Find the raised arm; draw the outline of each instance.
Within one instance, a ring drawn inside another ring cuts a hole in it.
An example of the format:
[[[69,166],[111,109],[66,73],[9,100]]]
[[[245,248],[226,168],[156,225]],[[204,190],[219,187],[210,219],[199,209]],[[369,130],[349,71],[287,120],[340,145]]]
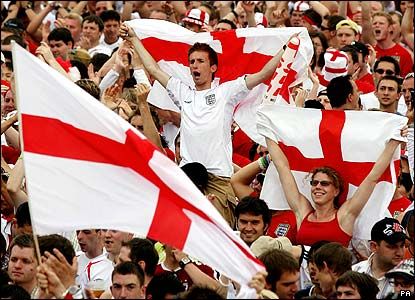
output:
[[[406,43],[412,50],[413,52],[414,48],[414,23],[413,19],[414,15],[414,3],[412,2],[408,2],[402,21],[401,29],[403,38]]]
[[[22,184],[24,176],[24,170],[23,159],[19,158],[16,163],[14,167],[10,172],[10,176],[7,183],[7,190],[13,202],[15,208],[16,207],[17,208],[21,204],[28,201],[28,197],[26,193],[22,190]]]
[[[136,35],[133,29],[124,23],[120,27],[120,36],[130,41],[133,45],[135,50],[139,56],[146,70],[157,80],[166,88],[170,76],[160,68],[154,59],[150,54]]]
[[[341,206],[338,212],[338,216],[341,227],[347,232],[352,233],[354,222],[367,202],[376,186],[377,182],[391,162],[394,153],[400,142],[395,140],[390,140],[387,144],[381,155],[380,155],[372,169],[360,185],[352,197]]]
[[[257,174],[263,171],[260,166],[259,161],[254,161],[249,164],[245,166],[238,171],[232,175],[230,182],[234,191],[235,195],[240,199],[244,197],[248,196],[254,192],[254,189],[250,185],[253,180]],[[261,160],[262,158],[258,159]]]
[[[310,203],[300,192],[291,171],[288,160],[284,153],[276,142],[266,137],[267,146],[273,162],[278,172],[280,180],[285,196],[290,207],[296,215],[297,223],[298,224],[302,223],[301,222],[308,213],[313,210],[313,209]]]
[[[376,43],[376,41],[374,37],[372,26],[371,8],[370,1],[363,1],[361,2],[362,10],[362,34],[363,32],[361,39],[363,43],[367,43],[372,45],[373,47]]]
[[[136,86],[136,94],[138,106],[143,123],[143,132],[146,137],[157,146],[162,153],[166,153],[161,143],[160,136],[153,119],[147,101],[147,97],[149,93],[150,89],[146,84],[141,83]]]
[[[271,60],[267,62],[264,66],[259,72],[252,74],[246,76],[246,84],[248,89],[250,90],[252,89],[259,84],[270,78],[275,71],[279,63],[284,52],[282,48]]]

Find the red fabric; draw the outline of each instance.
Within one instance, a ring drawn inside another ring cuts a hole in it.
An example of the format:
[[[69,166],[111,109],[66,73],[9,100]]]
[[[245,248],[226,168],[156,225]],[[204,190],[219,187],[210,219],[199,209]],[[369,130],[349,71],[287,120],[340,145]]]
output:
[[[289,238],[292,244],[297,244],[296,241],[297,230],[295,214],[290,210],[285,210],[283,211],[273,211],[271,222],[267,232],[267,235],[274,238],[279,237],[285,237]]]
[[[164,148],[164,149],[166,153],[166,156],[172,160],[174,163],[175,159],[175,155],[173,151],[172,151],[167,147]]]
[[[66,61],[61,58],[62,57],[57,57],[56,60],[62,67],[65,71],[65,72],[69,72],[69,70],[72,66],[70,60],[66,60]]]
[[[233,153],[232,158],[232,162],[239,166],[239,167],[243,167],[252,162],[247,158],[237,153]]]
[[[247,158],[249,158],[249,152],[252,147],[254,143],[246,134],[243,130],[239,129],[234,132],[232,142],[233,149],[233,153],[236,153],[243,156]]]
[[[355,82],[360,92],[364,93],[362,94],[370,93],[375,91],[375,86],[372,74],[368,73],[366,75],[359,79],[355,80]]]
[[[20,151],[19,151],[12,147],[4,145],[2,145],[1,148],[1,152],[4,159],[8,164],[16,164],[16,162],[20,155]]]
[[[395,214],[397,214],[405,211],[407,208],[411,203],[411,202],[407,197],[403,196],[399,198],[391,201],[388,207],[389,212],[391,213],[392,217],[395,217]]]
[[[383,56],[391,56],[393,57],[399,62],[401,71],[400,73],[401,77],[405,77],[408,73],[412,72],[413,65],[413,61],[411,56],[409,52],[405,48],[398,44],[394,44],[396,45],[388,49],[381,49],[377,44],[374,48],[376,52],[376,58],[379,58]]]
[[[337,217],[337,212],[333,221],[323,222],[314,222],[308,221],[308,217],[314,212],[310,212],[303,220],[299,229],[297,233],[297,244],[312,246],[311,245],[318,241],[324,240],[332,242],[337,242],[347,247],[351,239],[351,236],[344,232],[340,227]]]
[[[25,39],[26,44],[27,42],[29,52],[34,55],[36,55],[36,50],[40,44],[36,42],[28,35],[27,35]]]
[[[159,263],[156,268],[154,276],[155,275],[160,275],[169,272],[174,273],[181,282],[186,289],[187,291],[193,284],[193,282],[185,270],[181,269],[178,270],[174,272],[170,271],[164,270],[162,266]],[[201,265],[195,264],[202,272],[213,278],[213,270],[209,267],[205,265]]]

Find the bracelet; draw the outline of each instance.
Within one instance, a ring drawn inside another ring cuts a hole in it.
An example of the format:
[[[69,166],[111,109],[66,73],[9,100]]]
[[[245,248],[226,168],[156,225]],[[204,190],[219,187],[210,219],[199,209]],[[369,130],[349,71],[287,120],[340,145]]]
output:
[[[262,171],[265,171],[268,167],[270,163],[270,159],[269,159],[268,155],[265,155],[261,157],[257,160],[259,166]]]

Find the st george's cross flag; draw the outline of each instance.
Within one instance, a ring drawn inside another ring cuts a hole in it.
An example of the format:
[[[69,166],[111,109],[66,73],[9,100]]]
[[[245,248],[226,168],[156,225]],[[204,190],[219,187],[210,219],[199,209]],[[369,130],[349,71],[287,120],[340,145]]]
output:
[[[94,228],[113,229],[135,233],[165,243],[181,250],[243,285],[247,283],[257,271],[265,269],[253,255],[246,244],[235,234],[209,201],[201,193],[177,165],[156,149],[154,145],[132,126],[68,79],[16,44],[12,47],[18,102],[29,202],[34,230],[38,235]]]
[[[380,112],[322,110],[273,105],[265,101],[258,110],[258,131],[264,136],[278,142],[281,148],[287,157],[292,171],[300,191],[307,199],[311,199],[309,179],[309,172],[316,167],[327,166],[331,167],[338,171],[345,183],[345,189],[341,198],[341,203],[350,198],[373,167],[376,161],[384,149],[386,144],[391,138],[404,141],[399,132],[407,122],[407,118],[393,114]],[[355,223],[353,238],[370,240],[370,231],[374,223],[385,216],[396,187],[396,172],[399,167],[400,152],[397,150],[389,167],[384,173],[378,182],[373,193]],[[281,210],[290,209],[284,195],[275,167],[272,163],[267,171],[260,197],[266,201],[270,209]]]
[[[313,54],[313,45],[306,29],[301,27],[281,28],[246,28],[216,32],[209,32],[195,33],[176,24],[160,20],[141,19],[126,22],[133,29],[144,45],[162,69],[170,75],[180,79],[189,86],[194,86],[188,65],[188,51],[195,42],[206,43],[218,53],[218,70],[215,74],[215,79],[212,84],[214,86],[237,78],[246,74],[252,74],[261,70],[264,65],[285,45],[294,33],[299,33],[300,44],[297,50],[297,54],[291,68],[285,87],[291,87],[301,82],[307,78],[307,69]],[[257,133],[255,121],[256,108],[260,105],[263,96],[267,91],[270,80],[255,87],[237,106],[234,113],[234,119],[245,133],[256,142],[263,144],[265,139]],[[153,87],[148,98],[149,102],[161,108],[172,110],[171,104],[166,104],[171,101],[166,91],[162,92],[155,90],[160,88],[160,86]]]

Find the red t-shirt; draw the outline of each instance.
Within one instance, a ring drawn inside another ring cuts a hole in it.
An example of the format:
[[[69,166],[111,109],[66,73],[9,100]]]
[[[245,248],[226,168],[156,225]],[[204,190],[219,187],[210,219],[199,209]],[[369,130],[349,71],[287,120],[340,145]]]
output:
[[[402,197],[391,201],[388,207],[388,209],[392,216],[393,217],[395,218],[396,215],[400,213],[404,212],[411,203],[411,202],[407,197],[403,196]]]
[[[355,80],[355,82],[360,92],[364,93],[362,94],[370,93],[375,91],[375,86],[372,74],[368,73],[366,75],[359,79]]]
[[[405,77],[408,73],[412,72],[413,65],[413,61],[411,56],[407,49],[398,44],[395,44],[394,46],[388,49],[381,49],[377,44],[374,48],[376,51],[376,58],[379,58],[383,56],[391,56],[393,57],[399,62],[401,71],[400,73],[401,77]]]
[[[286,210],[282,211],[273,211],[271,222],[267,232],[267,235],[274,238],[279,237],[287,237],[291,242],[294,246],[296,243],[296,238],[297,232],[296,219],[294,213],[290,210]]]
[[[249,152],[252,147],[254,143],[241,129],[239,129],[234,132],[232,140],[233,152],[243,156],[249,159]]]
[[[232,158],[232,162],[236,164],[237,165],[242,168],[243,167],[247,165],[252,162],[248,159],[248,158],[237,153],[233,153]]]

